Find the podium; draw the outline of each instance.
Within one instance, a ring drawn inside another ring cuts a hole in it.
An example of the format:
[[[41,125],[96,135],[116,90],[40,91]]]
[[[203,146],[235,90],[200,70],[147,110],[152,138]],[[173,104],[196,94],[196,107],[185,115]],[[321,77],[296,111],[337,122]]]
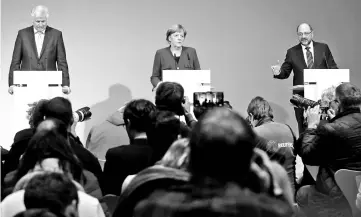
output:
[[[184,95],[188,98],[191,103],[193,103],[193,93],[196,92],[206,92],[211,91],[212,87],[211,86],[211,75],[210,70],[164,70],[163,73],[163,81],[175,82],[180,83],[183,87],[185,92]]]
[[[29,109],[29,105],[42,99],[50,99],[57,96],[63,96],[61,84],[62,84],[62,71],[14,71],[14,78],[13,82],[15,86],[14,88],[13,109],[14,113],[13,124],[12,131],[13,129],[13,136],[18,131],[29,127],[27,116],[27,112]]]
[[[339,84],[350,81],[349,69],[304,69],[304,97],[312,100],[316,101],[320,100],[323,92],[328,88],[333,87],[331,86],[337,87]],[[306,167],[311,174],[315,181],[318,173],[319,166],[312,166],[306,165]]]

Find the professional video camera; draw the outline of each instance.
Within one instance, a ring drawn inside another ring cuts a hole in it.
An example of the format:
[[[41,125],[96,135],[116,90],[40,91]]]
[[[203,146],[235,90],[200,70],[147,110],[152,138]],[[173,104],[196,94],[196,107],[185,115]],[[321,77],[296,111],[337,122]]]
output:
[[[290,101],[295,107],[300,108],[307,110],[308,106],[312,108],[318,105],[320,106],[321,114],[321,120],[327,120],[328,117],[327,112],[329,108],[329,104],[328,102],[324,102],[320,100],[317,101],[317,102],[303,97],[297,94],[294,94],[290,100]]]
[[[193,103],[194,107],[203,107],[207,108],[220,107],[224,106],[224,93],[222,92],[195,92],[193,95]]]
[[[92,112],[91,112],[89,107],[84,107],[79,109],[74,112],[73,113],[73,117],[76,122],[82,122],[90,119],[92,115]]]

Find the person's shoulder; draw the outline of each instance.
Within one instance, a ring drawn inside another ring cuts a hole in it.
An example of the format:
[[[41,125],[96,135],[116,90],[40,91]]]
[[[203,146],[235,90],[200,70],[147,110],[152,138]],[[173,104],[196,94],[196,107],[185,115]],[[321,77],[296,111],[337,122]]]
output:
[[[59,30],[49,26],[46,27],[46,32],[51,32],[52,34],[59,35],[63,33]]]
[[[301,48],[301,45],[299,44],[297,44],[293,46],[286,51],[294,51]]]
[[[18,34],[22,36],[33,32],[32,31],[33,26],[30,26],[19,30],[18,33]]]
[[[169,48],[170,47],[167,47],[159,49],[155,52],[158,54],[162,54],[168,52]]]
[[[183,46],[182,50],[183,49],[185,51],[192,53],[196,52],[196,49],[192,47],[189,47]]]
[[[329,46],[325,43],[313,41],[313,45],[316,46]]]
[[[106,159],[115,159],[119,157],[119,156],[123,154],[122,153],[127,151],[129,145],[124,145],[116,147],[115,147],[108,149],[108,151],[106,153]]]
[[[79,203],[80,204],[96,206],[99,204],[99,200],[96,198],[82,191],[78,191]]]
[[[10,194],[3,199],[0,204],[4,209],[9,205],[10,205],[14,206],[14,204],[18,204],[15,206],[18,206],[20,205],[19,202],[24,200],[24,198],[25,190],[23,189],[16,191]],[[3,209],[2,211],[4,211]]]

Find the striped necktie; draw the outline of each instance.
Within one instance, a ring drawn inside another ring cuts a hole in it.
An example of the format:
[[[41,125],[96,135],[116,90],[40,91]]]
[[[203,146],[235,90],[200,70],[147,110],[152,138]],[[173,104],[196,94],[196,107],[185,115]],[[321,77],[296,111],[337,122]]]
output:
[[[304,48],[308,51],[306,51],[307,61],[307,65],[308,69],[311,69],[312,68],[314,64],[313,60],[313,56],[310,50],[310,47],[309,47]]]

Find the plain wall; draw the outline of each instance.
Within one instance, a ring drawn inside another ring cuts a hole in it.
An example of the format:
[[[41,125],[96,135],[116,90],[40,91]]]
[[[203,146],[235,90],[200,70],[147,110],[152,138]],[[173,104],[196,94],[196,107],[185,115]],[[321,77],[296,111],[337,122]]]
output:
[[[275,111],[275,119],[288,124],[297,132],[293,109],[288,102],[291,96],[292,76],[287,80],[273,80],[270,66],[284,59],[287,49],[298,43],[296,33],[296,26],[302,22],[309,22],[314,28],[314,40],[328,43],[339,67],[351,69],[351,82],[360,85],[361,78],[361,45],[358,41],[361,37],[361,0],[277,0],[273,1],[265,0],[186,0],[180,1],[158,0],[127,0],[107,0],[103,1],[89,0],[38,0],[2,0],[1,15],[1,59],[2,79],[0,85],[1,108],[0,117],[1,140],[4,146],[9,146],[14,136],[7,125],[12,121],[12,96],[7,93],[8,83],[8,72],[17,31],[31,25],[30,11],[35,5],[43,4],[49,7],[50,12],[49,25],[62,31],[67,52],[72,92],[70,96],[74,110],[83,106],[92,106],[93,116],[90,121],[80,124],[78,131],[84,142],[91,126],[104,121],[107,116],[132,98],[144,98],[153,100],[150,81],[155,51],[168,45],[165,40],[165,32],[173,24],[180,23],[189,31],[184,45],[196,48],[202,69],[212,69],[212,85],[219,91],[224,91],[227,98],[236,110],[244,114],[249,101],[258,94],[270,101]],[[123,140],[127,142],[126,133]]]

